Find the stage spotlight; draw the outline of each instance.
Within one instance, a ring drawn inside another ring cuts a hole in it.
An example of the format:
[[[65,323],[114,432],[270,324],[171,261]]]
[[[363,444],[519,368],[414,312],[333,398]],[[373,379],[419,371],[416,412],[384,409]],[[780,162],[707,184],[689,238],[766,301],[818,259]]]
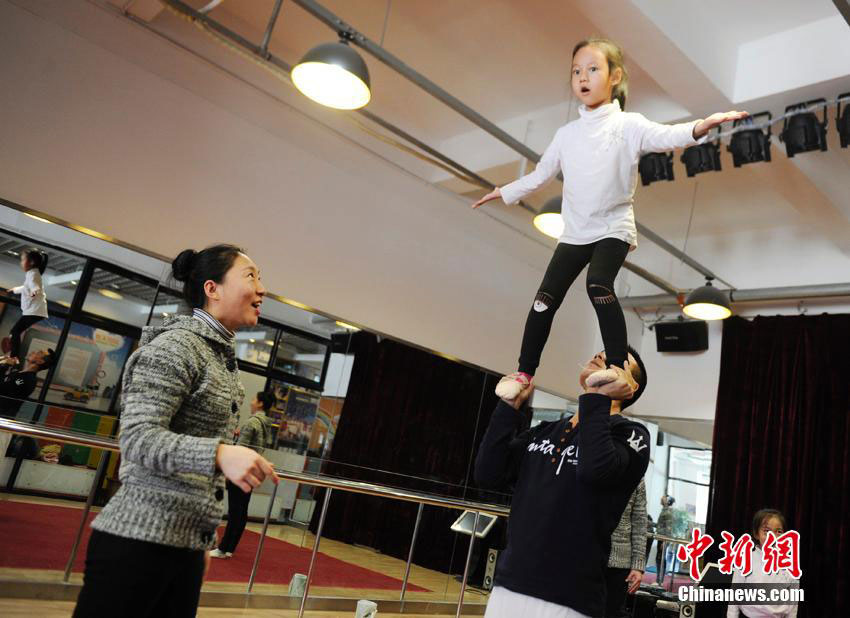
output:
[[[785,113],[791,115],[785,118],[780,136],[780,140],[785,143],[787,156],[792,157],[798,153],[816,150],[827,151],[826,130],[827,120],[825,106],[822,121],[819,120],[815,112],[806,110],[814,105],[827,103],[824,98],[814,100],[786,107]]]
[[[732,154],[734,167],[739,167],[744,164],[771,160],[770,145],[772,114],[766,111],[743,119],[735,120],[733,124],[733,129],[739,129],[732,134],[727,150]],[[768,122],[767,130],[765,132],[757,128],[742,128],[756,124],[755,119],[761,117],[766,117]]]
[[[836,118],[836,124],[840,137],[840,144],[841,148],[846,148],[850,143],[850,106],[845,105],[844,114],[841,113],[842,99],[850,103],[850,92],[839,95],[838,100]]]
[[[649,153],[640,157],[639,164],[639,169],[642,185],[646,186],[655,181],[665,180],[674,181],[673,166],[673,153]]]
[[[681,162],[685,165],[687,176],[692,177],[699,173],[710,171],[721,171],[720,154],[720,141],[719,139],[714,142],[708,142],[686,148],[680,158]]]

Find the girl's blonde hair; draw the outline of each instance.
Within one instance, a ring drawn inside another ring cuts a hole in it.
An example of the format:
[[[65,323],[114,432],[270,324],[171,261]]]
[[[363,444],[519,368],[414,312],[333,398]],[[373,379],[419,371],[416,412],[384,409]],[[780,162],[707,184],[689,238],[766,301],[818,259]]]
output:
[[[621,109],[625,109],[626,98],[628,93],[628,74],[624,62],[624,56],[622,48],[617,44],[609,39],[598,37],[590,37],[579,42],[573,49],[572,58],[574,58],[578,51],[584,47],[588,46],[592,46],[600,50],[605,56],[608,62],[609,76],[617,68],[621,69],[622,73],[621,81],[613,87],[612,94],[612,100],[618,100],[620,104]]]

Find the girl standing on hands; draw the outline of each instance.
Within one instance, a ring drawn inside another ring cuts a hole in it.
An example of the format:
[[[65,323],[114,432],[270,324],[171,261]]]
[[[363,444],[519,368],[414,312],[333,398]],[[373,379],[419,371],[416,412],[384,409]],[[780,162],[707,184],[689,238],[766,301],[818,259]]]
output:
[[[511,205],[546,184],[561,170],[564,178],[562,206],[564,230],[527,318],[517,372],[503,377],[496,388],[496,395],[510,401],[530,383],[536,370],[556,312],[570,287],[581,271],[588,264],[587,291],[598,318],[608,365],[588,378],[589,386],[598,386],[618,379],[611,366],[623,367],[627,360],[627,331],[622,309],[614,291],[614,280],[629,251],[637,247],[633,207],[639,158],[645,153],[663,151],[704,142],[709,131],[722,123],[748,116],[746,112],[715,113],[703,120],[673,125],[653,123],[640,114],[623,112],[627,93],[628,77],[620,47],[608,39],[591,38],[580,42],[573,50],[571,86],[580,102],[579,118],[560,128],[533,172],[484,196],[474,204],[473,209],[498,198]]]
[[[209,560],[208,551],[216,545],[215,531],[223,514],[225,478],[247,493],[261,484],[266,477],[278,482],[272,465],[253,449],[230,444],[244,393],[235,356],[234,330],[257,324],[265,291],[256,265],[242,250],[230,245],[217,245],[199,252],[185,250],[172,262],[173,278],[183,282],[183,294],[194,315],[174,317],[159,327],[145,327],[139,348],[126,363],[123,384],[120,442],[122,460],[119,474],[122,486],[92,523],[93,530],[88,546],[84,579],[74,617],[192,617],[196,614],[202,582]]]

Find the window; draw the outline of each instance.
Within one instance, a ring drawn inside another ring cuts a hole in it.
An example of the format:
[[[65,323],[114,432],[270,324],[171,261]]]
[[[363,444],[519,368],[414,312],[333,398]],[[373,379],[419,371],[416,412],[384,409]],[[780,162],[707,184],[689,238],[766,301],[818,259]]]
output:
[[[318,385],[322,382],[324,369],[330,342],[311,339],[301,335],[284,331],[281,335],[273,367],[275,369],[294,376],[298,376]]]
[[[83,311],[125,324],[141,327],[147,324],[149,315],[156,296],[156,288],[154,284],[146,282],[141,279],[130,278],[120,274],[97,268],[93,273],[83,307]]]
[[[188,306],[178,292],[160,288],[157,293],[155,301],[150,316],[149,325],[159,326],[167,319],[179,313],[188,313]]]
[[[669,491],[676,501],[675,507],[685,513],[690,522],[704,525],[707,517],[707,512],[712,454],[710,450],[676,447],[671,446],[669,452]],[[678,530],[686,535],[688,530]]]
[[[236,355],[239,360],[266,367],[269,363],[278,329],[261,323],[253,327],[241,329],[236,332]]]

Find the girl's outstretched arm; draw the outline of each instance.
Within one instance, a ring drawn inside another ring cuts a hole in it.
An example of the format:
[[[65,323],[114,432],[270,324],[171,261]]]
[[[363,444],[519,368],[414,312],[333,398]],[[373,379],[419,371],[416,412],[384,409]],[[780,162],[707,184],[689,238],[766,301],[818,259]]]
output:
[[[489,193],[473,204],[471,208],[476,208],[490,201],[501,197],[507,206],[513,204],[548,183],[560,171],[560,156],[562,128],[557,133],[543,154],[534,171],[508,184]]]
[[[707,134],[713,128],[723,123],[740,119],[750,116],[747,111],[730,111],[726,112],[716,113],[698,122],[694,128],[693,137],[698,139]]]

